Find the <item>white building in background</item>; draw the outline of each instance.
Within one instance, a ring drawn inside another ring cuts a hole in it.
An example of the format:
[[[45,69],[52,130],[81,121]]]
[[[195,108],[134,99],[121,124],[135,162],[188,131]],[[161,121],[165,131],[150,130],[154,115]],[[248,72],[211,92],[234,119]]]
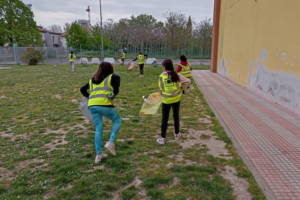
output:
[[[42,39],[44,46],[49,47],[66,47],[66,41],[64,35],[64,33],[59,33],[53,32],[49,30],[42,28],[44,27],[38,26]]]
[[[78,19],[78,22],[83,28],[88,29],[89,25],[89,21],[85,19]]]

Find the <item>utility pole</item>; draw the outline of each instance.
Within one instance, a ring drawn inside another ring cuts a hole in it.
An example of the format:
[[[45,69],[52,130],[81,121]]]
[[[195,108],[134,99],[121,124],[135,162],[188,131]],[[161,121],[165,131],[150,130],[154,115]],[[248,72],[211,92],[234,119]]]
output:
[[[102,47],[101,58],[102,62],[104,60],[104,56],[103,45],[103,34],[102,19],[102,13],[101,4],[101,0],[99,0],[100,6],[100,18],[101,32],[101,43]]]

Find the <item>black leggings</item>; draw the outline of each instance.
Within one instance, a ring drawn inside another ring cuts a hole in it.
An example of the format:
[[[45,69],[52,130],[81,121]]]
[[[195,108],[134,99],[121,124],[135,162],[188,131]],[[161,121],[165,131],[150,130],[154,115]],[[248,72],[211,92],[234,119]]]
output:
[[[144,70],[143,72],[144,66],[144,64],[139,64],[140,74],[140,75],[144,75]]]
[[[176,134],[180,133],[179,132],[180,123],[179,116],[180,105],[180,101],[178,101],[178,102],[170,104],[166,104],[162,103],[162,118],[161,133],[161,137],[164,138],[166,137],[166,133],[168,125],[170,111],[172,107],[174,121],[175,133]]]

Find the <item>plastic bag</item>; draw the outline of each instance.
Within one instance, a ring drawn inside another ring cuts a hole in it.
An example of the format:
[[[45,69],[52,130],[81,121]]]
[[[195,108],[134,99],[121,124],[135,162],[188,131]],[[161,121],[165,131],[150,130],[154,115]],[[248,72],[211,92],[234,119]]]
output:
[[[158,92],[156,93],[152,93],[145,101],[140,111],[140,114],[146,114],[153,115],[157,114],[157,112],[162,102],[162,98],[160,93]]]
[[[88,98],[84,97],[79,106],[79,108],[83,115],[88,118],[92,123],[93,121],[92,117],[88,108]]]
[[[79,106],[79,108],[83,115],[89,119],[92,123],[94,123],[92,117],[88,108],[88,101],[89,99],[85,97],[84,97]],[[103,124],[105,123],[105,119],[103,115],[103,120],[102,118]]]

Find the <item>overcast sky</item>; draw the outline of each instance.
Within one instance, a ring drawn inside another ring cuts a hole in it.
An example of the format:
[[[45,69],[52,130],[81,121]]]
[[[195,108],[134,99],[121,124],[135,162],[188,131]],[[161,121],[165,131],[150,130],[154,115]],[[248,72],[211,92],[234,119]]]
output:
[[[116,21],[122,18],[127,18],[132,15],[136,16],[140,14],[147,14],[153,16],[160,21],[164,21],[163,13],[168,12],[166,11],[180,12],[188,17],[189,15],[198,22],[206,17],[212,18],[213,12],[213,0],[126,0],[102,0],[102,8],[103,22],[110,17]],[[45,27],[49,26],[53,24],[58,24],[62,26],[67,22],[72,22],[79,19],[87,19],[88,15],[86,11],[88,5],[90,6],[91,12],[91,23],[94,24],[99,18],[99,0],[26,0],[22,0],[26,4],[32,3],[32,11],[33,11],[38,25],[42,25]]]

